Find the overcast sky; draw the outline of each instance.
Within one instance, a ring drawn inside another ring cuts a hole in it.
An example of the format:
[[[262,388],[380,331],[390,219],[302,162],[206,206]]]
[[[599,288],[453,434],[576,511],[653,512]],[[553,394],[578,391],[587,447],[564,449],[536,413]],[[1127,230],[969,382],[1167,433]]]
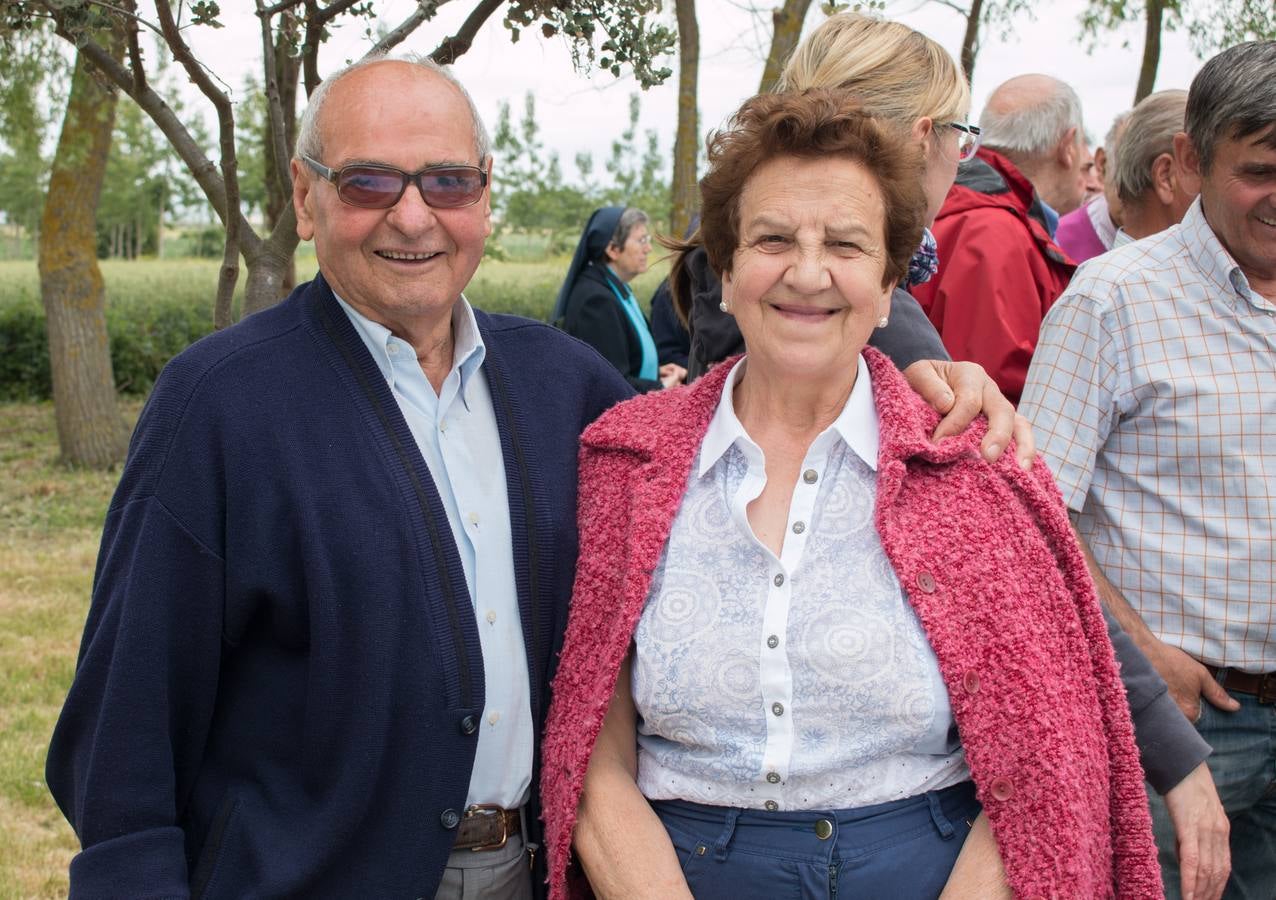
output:
[[[574,155],[581,151],[593,152],[599,172],[612,140],[626,125],[629,94],[641,91],[633,78],[614,79],[608,72],[576,73],[564,39],[542,39],[536,26],[513,45],[497,14],[483,28],[471,49],[454,66],[491,128],[500,102],[507,99],[518,114],[525,91],[534,91],[545,146],[559,152],[567,178],[574,176]],[[1034,17],[1020,15],[1008,40],[989,32],[977,60],[972,121],[992,88],[1011,76],[1034,70],[1070,81],[1082,98],[1088,130],[1100,142],[1114,116],[1130,105],[1137,79],[1142,45],[1142,25],[1137,23],[1106,37],[1091,54],[1079,39],[1079,17],[1086,0],[1057,0]],[[770,9],[781,1],[759,2],[755,11],[743,0],[698,0],[697,9],[701,33],[699,100],[702,133],[720,124],[757,86],[769,41]],[[255,18],[248,14],[249,0],[223,2],[223,30],[191,29],[188,33],[198,55],[236,89],[247,72],[260,72],[260,41]],[[957,56],[965,20],[937,2],[891,3],[888,14],[933,37]],[[676,121],[676,56],[666,63],[675,73],[665,85],[641,93],[643,129],[656,129],[665,158],[670,156]],[[1191,51],[1184,33],[1166,33],[1164,40],[1156,88],[1186,88],[1202,63]],[[403,49],[429,53],[445,35],[453,33],[472,5],[472,0],[454,0],[403,45]],[[370,44],[361,27],[352,25],[340,30],[321,52],[321,74],[361,55]],[[379,3],[385,22],[397,23],[413,4],[395,0]],[[805,25],[805,34],[825,18],[815,2]],[[665,17],[672,26],[672,0],[665,0]]]

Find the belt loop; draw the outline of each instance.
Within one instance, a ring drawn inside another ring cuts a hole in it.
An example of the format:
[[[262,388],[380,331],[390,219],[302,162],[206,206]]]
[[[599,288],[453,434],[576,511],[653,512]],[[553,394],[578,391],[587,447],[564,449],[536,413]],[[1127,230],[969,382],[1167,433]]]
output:
[[[717,862],[725,862],[727,858],[727,849],[735,830],[739,816],[741,811],[737,808],[729,808],[726,813],[723,831],[714,845],[714,857]]]
[[[932,819],[941,837],[946,841],[955,835],[955,828],[943,812],[938,793],[933,791],[926,794]]]

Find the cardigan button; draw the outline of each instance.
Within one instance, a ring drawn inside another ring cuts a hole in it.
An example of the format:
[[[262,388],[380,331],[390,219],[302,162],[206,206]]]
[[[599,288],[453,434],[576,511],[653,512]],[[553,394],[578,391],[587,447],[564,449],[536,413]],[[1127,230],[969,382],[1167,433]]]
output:
[[[473,735],[478,729],[478,723],[476,717],[472,715],[466,715],[460,721],[460,730],[465,735]]]
[[[969,670],[964,675],[962,681],[963,686],[967,693],[972,694],[978,693],[980,689],[980,675],[974,670]]]
[[[1014,788],[1012,783],[1009,779],[1003,778],[998,778],[993,781],[991,785],[991,792],[993,797],[999,801],[1006,801],[1012,798],[1014,794]]]
[[[440,817],[440,823],[446,829],[451,830],[458,827],[460,820],[460,816],[454,809],[445,809]]]
[[[936,583],[932,574],[927,571],[921,571],[916,577],[916,584],[922,591],[929,594],[934,592],[936,588]]]

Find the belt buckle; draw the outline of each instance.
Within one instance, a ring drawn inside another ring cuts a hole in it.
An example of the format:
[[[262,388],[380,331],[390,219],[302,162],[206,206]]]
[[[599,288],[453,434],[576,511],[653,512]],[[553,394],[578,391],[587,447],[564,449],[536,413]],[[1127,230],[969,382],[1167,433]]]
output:
[[[497,804],[473,804],[465,810],[465,818],[470,818],[480,815],[488,815],[497,817],[501,824],[501,837],[499,842],[478,845],[468,848],[473,852],[500,849],[507,845],[509,834],[508,823],[504,808]]]
[[[1266,673],[1259,678],[1256,693],[1258,703],[1262,705],[1271,705],[1276,704],[1276,673]]]

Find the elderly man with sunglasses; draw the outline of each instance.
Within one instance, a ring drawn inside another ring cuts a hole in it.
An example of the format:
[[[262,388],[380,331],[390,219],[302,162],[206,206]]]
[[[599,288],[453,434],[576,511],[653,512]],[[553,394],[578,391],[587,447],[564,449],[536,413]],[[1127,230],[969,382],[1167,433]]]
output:
[[[430,63],[375,59],[336,73],[315,92],[301,123],[292,171],[299,235],[314,240],[320,275],[278,305],[194,345],[169,364],[143,412],[106,525],[77,673],[49,750],[47,781],[84,847],[71,863],[72,897],[357,897],[526,898],[544,886],[535,852],[537,744],[566,615],[577,549],[575,510],[578,436],[588,423],[632,389],[593,349],[542,323],[476,311],[462,294],[479,264],[490,227],[489,142],[467,94],[450,76]],[[975,397],[949,396],[963,425],[978,408],[988,381],[959,368]],[[1002,400],[989,443],[1006,447],[1015,419]]]

